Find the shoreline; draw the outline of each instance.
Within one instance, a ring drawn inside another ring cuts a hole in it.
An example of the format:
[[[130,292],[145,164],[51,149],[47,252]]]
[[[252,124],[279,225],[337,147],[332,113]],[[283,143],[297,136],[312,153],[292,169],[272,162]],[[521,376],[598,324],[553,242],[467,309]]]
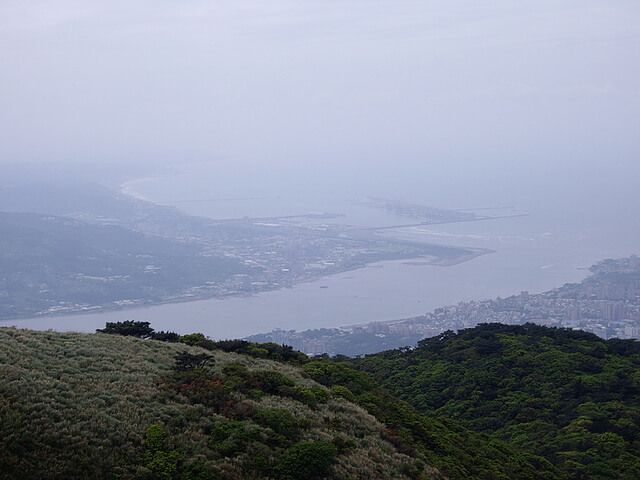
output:
[[[294,281],[290,284],[277,286],[253,292],[241,292],[224,295],[194,295],[189,297],[161,300],[138,304],[120,305],[110,305],[112,304],[89,306],[79,310],[72,310],[21,316],[7,319],[0,319],[0,328],[5,322],[35,320],[71,316],[94,315],[106,314],[114,312],[131,312],[164,305],[174,305],[211,300],[227,300],[241,298],[256,297],[264,293],[274,292],[286,289],[292,289],[298,286],[315,282],[333,276],[369,268],[383,268],[386,263],[399,263],[416,267],[430,266],[437,267],[448,267],[458,265],[495,251],[487,249],[470,249],[464,250],[476,250],[472,253],[460,256],[461,258],[436,257],[425,261],[426,256],[406,258],[382,259],[351,267],[339,268],[325,274],[317,274]],[[432,244],[439,247],[442,245]]]
[[[0,320],[0,326],[15,321],[23,321],[49,319],[87,315],[98,315],[121,312],[125,313],[139,311],[159,306],[186,304],[210,300],[227,300],[260,296],[261,294],[296,288],[301,285],[312,283],[331,276],[368,268],[382,268],[386,263],[397,262],[414,267],[426,266],[449,267],[465,263],[487,254],[497,252],[493,249],[450,245],[396,237],[392,235],[383,235],[378,231],[402,227],[407,225],[397,225],[378,227],[370,227],[366,225],[351,225],[345,233],[348,238],[376,241],[388,241],[400,245],[409,245],[423,249],[423,252],[415,252],[410,256],[397,252],[397,254],[380,252],[378,258],[366,259],[361,263],[352,263],[348,262],[329,271],[315,273],[292,279],[286,283],[257,286],[255,290],[217,293],[205,290],[197,293],[189,293],[188,289],[169,298],[154,300],[134,299],[124,304],[109,303],[97,305],[70,307],[71,309],[22,315]],[[132,175],[122,179],[117,191],[119,194],[155,205],[163,205],[140,194],[134,187],[135,183],[149,179],[175,176],[185,172],[189,165],[209,164],[213,162],[193,162],[189,164],[161,167],[154,172],[146,172],[141,176]],[[176,207],[179,212],[189,218],[195,216]],[[272,219],[299,217],[299,215],[265,218]],[[261,220],[265,217],[257,217],[246,220]],[[214,217],[199,217],[214,221]],[[416,257],[414,253],[422,253]],[[492,217],[477,219],[482,220]],[[188,287],[197,288],[202,286]]]
[[[432,269],[416,269],[401,259],[374,263],[361,268],[303,282],[288,288],[261,292],[266,295],[249,294],[221,299],[198,300],[192,298],[186,301],[142,305],[118,311],[93,311],[15,319],[0,322],[0,327],[38,330],[77,331],[93,332],[97,328],[103,328],[105,323],[129,320],[150,321],[156,330],[176,331],[181,334],[201,332],[215,339],[243,338],[276,330],[295,330],[300,332],[322,328],[344,329],[377,323],[391,324],[405,322],[425,315],[441,307],[455,305],[461,301],[470,302],[511,296],[517,293],[512,284],[506,283],[499,289],[492,288],[461,297],[441,294],[451,290],[444,287],[453,278],[473,279],[481,266],[474,266],[475,262],[465,262],[461,269],[444,269],[441,274]],[[376,278],[397,278],[398,273],[409,280],[408,289],[376,286],[371,290],[361,287]],[[564,282],[580,282],[584,277],[584,271],[578,277],[564,276],[560,280],[535,286],[519,287],[538,294],[556,288]],[[421,294],[415,287],[421,283],[423,278],[434,290],[423,290]],[[325,311],[326,302],[332,306]]]
[[[367,268],[382,268],[386,262],[399,262],[412,266],[429,266],[446,267],[458,265],[496,251],[491,249],[472,247],[463,247],[427,242],[415,241],[389,236],[387,238],[399,244],[411,245],[439,250],[439,253],[428,253],[415,257],[406,257],[399,255],[395,258],[380,258],[360,264],[345,265],[324,273],[317,273],[280,285],[266,285],[254,291],[249,291],[220,294],[203,292],[194,294],[180,294],[175,297],[153,301],[137,299],[124,304],[106,304],[72,307],[68,310],[62,309],[58,311],[27,314],[0,320],[0,325],[13,321],[34,320],[72,316],[107,314],[113,312],[132,312],[143,309],[165,305],[182,304],[210,300],[223,300],[258,296],[262,294],[286,289],[290,289],[335,275]],[[156,172],[137,177],[123,178],[117,190],[119,194],[156,205],[162,204],[148,199],[134,190],[132,183],[152,178],[172,176],[183,172],[184,165],[165,167]],[[353,226],[348,235],[354,238],[366,238],[370,240],[379,240],[384,237],[375,233],[380,227]],[[266,217],[276,219],[297,217],[301,215],[279,217]],[[447,250],[461,252],[456,255],[447,255]],[[200,164],[212,162],[193,162],[192,164]],[[193,216],[185,212],[180,212],[187,216]],[[249,220],[261,220],[261,217]],[[216,219],[205,217],[211,220]]]

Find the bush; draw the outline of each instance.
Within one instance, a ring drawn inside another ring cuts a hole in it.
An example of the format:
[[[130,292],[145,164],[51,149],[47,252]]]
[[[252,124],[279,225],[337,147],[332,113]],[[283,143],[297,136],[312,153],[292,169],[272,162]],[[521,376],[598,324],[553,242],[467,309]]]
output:
[[[213,348],[222,350],[226,352],[231,352],[244,353],[244,351],[250,344],[248,341],[236,339],[231,340],[221,340],[214,343]]]
[[[233,376],[243,378],[247,377],[249,374],[247,367],[243,364],[239,362],[229,362],[222,370],[225,375],[233,377]]]
[[[181,342],[191,346],[194,346],[208,339],[206,337],[204,334],[200,333],[193,333],[191,334],[187,334],[182,336],[180,339]]]
[[[326,403],[329,397],[328,391],[318,386],[313,386],[310,388],[301,387],[300,385],[293,388],[281,387],[281,395],[289,396],[311,407],[315,406],[319,403]]]
[[[268,393],[277,394],[279,387],[293,387],[295,384],[292,379],[275,370],[266,370],[262,371],[253,372],[253,377],[259,381],[262,386],[262,390]]]
[[[355,403],[357,402],[355,395],[346,387],[339,385],[333,385],[330,390],[334,396],[342,398],[350,402]]]
[[[201,462],[194,462],[196,463],[187,464],[183,465],[181,474],[179,475],[180,480],[217,480],[217,476],[210,470]]]
[[[167,435],[166,431],[163,428],[156,424],[153,424],[148,427],[145,433],[145,447],[152,452],[159,451],[163,450],[165,446]]]
[[[192,404],[201,404],[211,408],[217,413],[225,414],[231,414],[230,409],[234,404],[230,395],[230,391],[225,387],[221,378],[213,376],[208,376],[202,369],[195,369],[190,371],[177,374],[171,381],[164,383],[165,387],[178,392],[186,396]]]
[[[330,474],[330,466],[337,452],[336,446],[328,442],[316,441],[318,442],[298,442],[288,449],[279,457],[274,468],[277,478],[284,480],[310,480],[324,477]]]
[[[183,351],[174,357],[176,362],[173,368],[175,372],[187,372],[192,370],[204,368],[208,363],[213,361],[213,357],[205,353],[199,354],[193,354]]]
[[[284,435],[286,437],[291,437],[295,436],[299,433],[300,429],[299,423],[295,416],[293,416],[289,410],[283,409],[277,409],[273,410],[264,410],[255,414],[254,419],[256,422],[271,429],[278,434]]]
[[[171,480],[178,471],[178,462],[181,457],[179,453],[176,450],[168,452],[161,451],[150,453],[152,452],[147,452],[143,469],[143,478],[151,480]]]
[[[254,426],[250,426],[243,422],[239,421],[230,421],[218,424],[213,427],[208,446],[224,457],[233,457],[241,453],[245,452],[249,443],[255,442],[259,439],[260,435],[259,427]]]
[[[165,342],[174,343],[180,342],[181,338],[179,334],[175,332],[167,331],[156,332],[152,333],[150,338],[153,340],[161,341]]]
[[[178,470],[178,463],[182,456],[176,450],[168,451],[166,446],[167,438],[167,434],[165,430],[158,425],[154,424],[148,427],[145,433],[145,445],[146,449],[141,460],[143,465],[142,472],[143,477],[151,480],[162,479],[172,479]]]
[[[337,435],[332,439],[332,443],[337,449],[337,453],[341,454],[349,450],[357,448],[357,444],[353,439],[343,435]]]

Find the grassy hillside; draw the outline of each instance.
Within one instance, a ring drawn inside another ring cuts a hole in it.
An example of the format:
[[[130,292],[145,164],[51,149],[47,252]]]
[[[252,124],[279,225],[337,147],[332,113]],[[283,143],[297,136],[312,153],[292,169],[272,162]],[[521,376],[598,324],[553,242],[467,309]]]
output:
[[[512,326],[497,324],[485,324],[455,333],[450,331],[418,343],[418,348],[393,350],[349,361],[349,365],[370,373],[390,392],[405,400],[432,417],[452,419],[470,429],[507,442],[521,451],[544,457],[572,479],[640,479],[640,343],[632,340],[604,340],[590,333],[534,325]]]
[[[160,478],[201,479],[291,478],[379,479],[441,478],[437,471],[426,465],[419,455],[404,454],[387,438],[386,427],[355,404],[333,394],[302,374],[299,367],[217,350],[208,352],[200,348],[115,335],[39,332],[2,328],[0,332],[0,479]],[[176,356],[187,351],[187,363],[176,364]]]
[[[210,480],[259,478],[279,480],[332,479],[350,480],[389,479],[562,479],[557,470],[540,457],[520,453],[502,441],[469,431],[454,422],[430,419],[380,388],[370,375],[329,359],[312,360],[289,348],[274,344],[252,344],[243,340],[214,342],[200,334],[184,335],[179,344],[117,335],[39,332],[0,327],[0,479],[79,479],[90,478]],[[177,338],[161,333],[155,338]]]

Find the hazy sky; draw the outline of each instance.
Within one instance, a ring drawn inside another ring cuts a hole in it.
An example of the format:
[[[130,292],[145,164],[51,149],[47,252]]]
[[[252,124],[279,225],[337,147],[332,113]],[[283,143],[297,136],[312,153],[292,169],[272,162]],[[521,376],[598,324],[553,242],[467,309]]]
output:
[[[469,163],[505,168],[518,164],[578,169],[583,165],[621,168],[638,173],[640,92],[640,3],[636,0],[439,0],[339,1],[331,0],[127,1],[1,0],[0,7],[0,162],[71,160],[88,162],[122,160],[190,161],[227,156],[266,162],[344,161],[368,164],[391,162],[451,162],[461,168]]]

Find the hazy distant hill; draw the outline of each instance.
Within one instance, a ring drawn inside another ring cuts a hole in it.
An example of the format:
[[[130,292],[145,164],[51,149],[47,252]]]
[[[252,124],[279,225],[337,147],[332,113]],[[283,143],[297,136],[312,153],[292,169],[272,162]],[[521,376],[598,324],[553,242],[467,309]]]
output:
[[[115,225],[94,225],[69,218],[38,214],[0,212],[0,319],[30,315],[53,308],[82,305],[102,305],[118,301],[157,301],[169,296],[183,293],[186,287],[199,285],[212,280],[223,280],[232,274],[244,273],[249,269],[235,260],[211,256],[203,256],[199,246],[163,237],[146,235]]]
[[[55,184],[39,183],[25,185],[5,186],[0,189],[0,210],[27,213],[44,213],[54,215],[70,215],[76,213],[89,213],[107,218],[119,218],[129,214],[136,201],[132,198],[121,195],[119,196],[112,190],[96,183],[78,184]]]
[[[191,236],[200,234],[215,222],[209,219],[187,215],[175,208],[156,204],[123,194],[119,191],[94,182],[82,183],[36,183],[23,185],[3,186],[0,190],[0,211],[24,213],[37,213],[69,217],[90,223],[118,225],[144,233],[158,234],[177,238],[185,234]]]

